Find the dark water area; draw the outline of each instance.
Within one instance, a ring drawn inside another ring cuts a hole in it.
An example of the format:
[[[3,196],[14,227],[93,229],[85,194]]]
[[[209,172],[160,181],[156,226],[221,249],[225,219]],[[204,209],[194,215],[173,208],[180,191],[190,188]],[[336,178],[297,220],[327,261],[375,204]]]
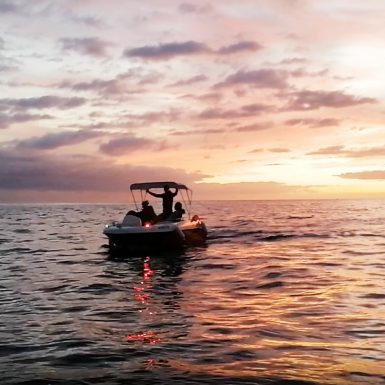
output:
[[[209,230],[209,238],[206,245],[171,254],[110,256],[102,231],[105,223],[122,217],[129,207],[121,205],[0,205],[0,364],[1,384],[220,384],[299,384],[385,384],[385,200],[353,201],[300,201],[196,202],[193,212],[204,217]]]

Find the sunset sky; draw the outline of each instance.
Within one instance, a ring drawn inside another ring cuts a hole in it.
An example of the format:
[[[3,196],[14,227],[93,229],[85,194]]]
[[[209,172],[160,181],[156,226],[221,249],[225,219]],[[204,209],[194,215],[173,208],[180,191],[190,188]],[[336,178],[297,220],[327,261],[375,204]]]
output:
[[[263,199],[372,198],[385,197],[385,2],[377,0],[186,0],[0,0],[0,202],[119,202],[128,200],[128,186],[135,182],[173,180],[190,185],[197,199]]]

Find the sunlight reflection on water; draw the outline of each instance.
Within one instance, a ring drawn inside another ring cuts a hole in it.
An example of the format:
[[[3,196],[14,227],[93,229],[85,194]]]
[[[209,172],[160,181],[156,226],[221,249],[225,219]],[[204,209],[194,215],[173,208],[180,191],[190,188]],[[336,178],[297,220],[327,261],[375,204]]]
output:
[[[385,246],[384,201],[309,201],[302,202],[199,202],[194,211],[204,213],[210,232],[207,245],[176,254],[109,258],[102,233],[103,223],[120,217],[127,209],[121,206],[1,206],[0,252],[2,256],[0,309],[1,347],[5,353],[0,356],[0,367],[5,374],[4,384],[31,380],[44,384],[65,380],[71,383],[119,384],[129,379],[144,383],[221,383],[242,384],[248,381],[270,384],[284,380],[311,381],[321,384],[381,384],[385,382]]]

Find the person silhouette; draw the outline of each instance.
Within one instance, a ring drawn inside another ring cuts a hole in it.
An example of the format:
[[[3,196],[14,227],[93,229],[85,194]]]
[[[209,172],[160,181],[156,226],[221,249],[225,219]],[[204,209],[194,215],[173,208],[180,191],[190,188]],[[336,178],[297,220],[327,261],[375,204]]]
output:
[[[165,184],[163,187],[164,189],[164,193],[160,193],[160,194],[152,192],[148,189],[145,191],[149,194],[155,197],[162,198],[162,203],[163,211],[161,214],[161,218],[164,220],[169,217],[172,213],[173,202],[173,198],[177,195],[178,191],[178,188],[176,187],[174,192],[171,192],[169,185]]]

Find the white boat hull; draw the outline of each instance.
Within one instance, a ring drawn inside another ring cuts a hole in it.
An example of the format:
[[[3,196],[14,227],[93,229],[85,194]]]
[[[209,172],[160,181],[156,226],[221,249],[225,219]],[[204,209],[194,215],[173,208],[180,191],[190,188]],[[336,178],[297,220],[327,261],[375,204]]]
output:
[[[132,226],[121,223],[114,223],[106,226],[103,232],[109,239],[109,245],[112,250],[122,249],[130,251],[144,251],[173,250],[182,249],[187,246],[204,242],[207,236],[207,228],[201,220],[193,221],[188,220],[180,222],[162,222],[157,224],[145,226]]]

